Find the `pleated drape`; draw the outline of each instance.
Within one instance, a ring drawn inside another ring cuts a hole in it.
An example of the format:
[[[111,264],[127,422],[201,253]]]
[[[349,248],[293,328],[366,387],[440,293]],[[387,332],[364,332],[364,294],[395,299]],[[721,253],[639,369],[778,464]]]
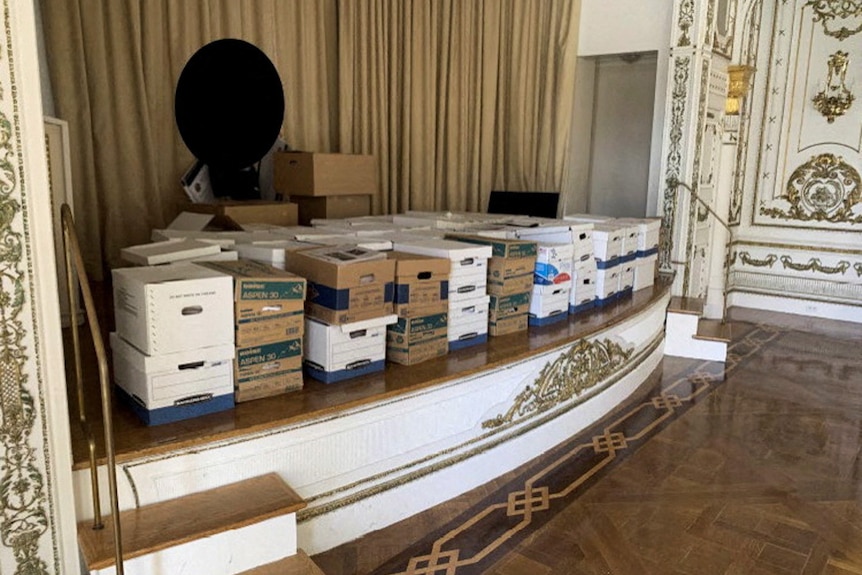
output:
[[[118,265],[120,248],[149,240],[150,229],[164,225],[175,212],[175,203],[185,198],[178,181],[193,159],[178,135],[173,115],[173,97],[177,79],[189,57],[206,42],[225,37],[242,38],[260,47],[275,64],[284,82],[286,107],[283,137],[292,147],[304,150],[375,154],[380,167],[381,193],[374,203],[374,211],[388,213],[408,210],[484,210],[491,189],[564,191],[570,125],[573,106],[579,0],[42,0],[47,52],[57,114],[70,123],[76,213],[91,274]]]
[[[563,191],[573,105],[579,2],[570,0],[338,0],[340,136],[342,151],[374,154],[380,158],[382,192],[378,209],[387,213],[408,210],[483,210],[491,189]]]
[[[193,160],[180,137],[173,117],[173,98],[177,79],[189,57],[204,44],[220,38],[242,38],[261,48],[276,65],[284,85],[286,110],[283,133],[290,145],[316,151],[331,150],[337,131],[335,0],[196,0],[42,0],[45,38],[57,114],[69,122],[76,215],[90,272],[99,275],[103,261],[112,267],[119,264],[120,248],[149,240],[151,228],[163,226],[176,211],[175,204],[185,198],[178,180]]]

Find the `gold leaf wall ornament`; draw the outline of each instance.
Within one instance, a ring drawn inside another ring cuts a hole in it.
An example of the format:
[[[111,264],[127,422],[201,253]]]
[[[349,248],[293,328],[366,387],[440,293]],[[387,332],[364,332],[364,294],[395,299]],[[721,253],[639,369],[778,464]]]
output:
[[[545,412],[573,398],[607,378],[619,369],[632,357],[634,347],[626,349],[609,339],[589,341],[585,339],[581,339],[553,361],[544,366],[534,382],[519,393],[514,400],[512,405],[506,412],[482,423],[483,428],[495,428],[532,414]]]
[[[808,0],[804,7],[810,7],[813,12],[813,21],[822,23],[824,33],[841,41],[862,31],[862,0]],[[849,23],[852,27],[845,25]]]
[[[850,268],[850,262],[842,260],[835,266],[824,266],[818,258],[812,258],[805,264],[793,262],[791,256],[783,255],[780,259],[785,269],[791,269],[797,271],[813,271],[823,273],[829,275],[842,274]]]
[[[857,274],[857,276],[862,277],[862,263],[855,263],[853,267]]]
[[[852,107],[855,97],[846,86],[846,75],[850,61],[848,52],[838,51],[831,55],[827,63],[828,71],[825,86],[815,94],[812,100],[815,108],[826,118],[828,123],[834,123],[835,119],[845,114]]]
[[[747,251],[740,251],[738,254],[740,259],[744,264],[755,267],[771,267],[778,260],[778,256],[770,253],[764,260],[753,259]]]
[[[813,157],[806,163],[798,167],[789,178],[785,193],[779,198],[791,204],[788,210],[772,207],[760,206],[760,213],[769,217],[792,220],[858,224],[862,222],[862,213],[856,214],[853,210],[856,205],[862,203],[862,181],[858,172],[841,158],[831,154],[822,154]]]

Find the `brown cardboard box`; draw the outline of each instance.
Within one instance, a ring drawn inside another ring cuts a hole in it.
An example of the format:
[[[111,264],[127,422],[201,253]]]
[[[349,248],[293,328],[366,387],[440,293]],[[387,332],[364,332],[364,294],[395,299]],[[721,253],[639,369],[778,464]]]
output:
[[[305,310],[308,315],[330,324],[341,324],[368,319],[392,313],[395,262],[387,259],[384,254],[356,247],[333,246],[310,249],[289,253],[286,263],[286,269],[306,278],[308,282]]]
[[[379,189],[377,170],[374,156],[368,155],[297,152],[280,152],[273,155],[274,169],[274,187],[280,193],[291,196],[316,196],[355,195],[359,194],[376,195]]]
[[[509,277],[505,279],[500,279],[493,277],[489,268],[487,287],[487,293],[493,295],[504,296],[531,291],[533,287],[534,275],[532,271],[525,274]]]
[[[295,203],[248,200],[250,201],[222,201],[210,203],[183,203],[179,207],[181,211],[210,214],[215,216],[211,224],[224,229],[233,230],[242,230],[244,224],[268,224],[282,226],[292,226],[298,224],[298,207]]]
[[[302,277],[278,269],[264,263],[248,260],[220,262],[202,262],[198,265],[232,276],[234,280],[234,299],[235,343],[237,347],[246,347],[301,337],[304,329],[303,312],[306,289],[306,280]]]
[[[235,402],[241,402],[275,395],[302,388],[302,337],[295,339],[238,349],[235,364]]]
[[[528,326],[528,313],[519,313],[519,314],[503,318],[496,321],[489,321],[489,328],[488,332],[490,336],[499,336],[526,330]]]
[[[529,313],[531,290],[524,293],[501,296],[491,295],[489,307],[489,325],[493,322],[497,323],[502,319],[517,315]]]
[[[290,200],[298,205],[298,219],[300,225],[311,225],[311,220],[327,218],[339,219],[371,215],[371,195],[366,194],[362,195],[345,195],[312,197],[291,195]]]
[[[394,312],[401,317],[413,317],[448,310],[448,281],[451,264],[451,260],[403,252],[388,252],[388,257],[395,262]]]
[[[400,317],[396,323],[387,327],[386,354],[388,360],[405,365],[410,365],[448,354],[448,311],[410,318]]]

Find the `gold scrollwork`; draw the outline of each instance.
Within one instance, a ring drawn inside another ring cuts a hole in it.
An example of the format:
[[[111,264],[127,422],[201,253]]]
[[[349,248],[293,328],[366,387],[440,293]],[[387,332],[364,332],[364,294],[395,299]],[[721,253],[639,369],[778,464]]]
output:
[[[854,35],[862,30],[862,22],[850,29],[842,23],[837,27],[841,21],[862,18],[862,0],[809,0],[804,6],[812,8],[814,22],[821,22],[826,35],[842,40]],[[832,28],[831,24],[837,25]]]
[[[740,259],[744,264],[755,267],[771,267],[778,260],[778,256],[769,253],[766,258],[762,260],[758,260],[751,257],[749,253],[745,251],[740,251],[738,254]]]
[[[853,267],[856,272],[858,276],[862,277],[862,263],[855,263]]]
[[[786,211],[779,208],[761,206],[760,213],[769,217],[794,220],[857,224],[862,222],[862,214],[855,214],[852,208],[862,200],[862,181],[858,172],[841,158],[831,154],[820,154],[811,158],[808,162],[798,167],[790,176],[785,193],[779,198],[789,202],[790,208]]]
[[[850,262],[842,260],[835,266],[824,266],[818,258],[812,258],[805,264],[793,262],[791,256],[783,255],[780,259],[785,269],[791,269],[797,271],[813,271],[831,275],[838,274],[842,274],[850,268]]]
[[[608,339],[590,341],[582,338],[552,362],[545,365],[532,385],[528,385],[515,398],[513,404],[506,412],[482,423],[482,428],[495,428],[528,415],[547,411],[594,386],[620,369],[633,354],[634,348],[625,349],[620,345]]]
[[[826,118],[828,123],[834,123],[836,117],[844,115],[851,107],[855,97],[846,86],[846,76],[849,63],[849,53],[838,51],[831,55],[827,63],[828,71],[825,86],[815,94],[812,100],[815,108]]]

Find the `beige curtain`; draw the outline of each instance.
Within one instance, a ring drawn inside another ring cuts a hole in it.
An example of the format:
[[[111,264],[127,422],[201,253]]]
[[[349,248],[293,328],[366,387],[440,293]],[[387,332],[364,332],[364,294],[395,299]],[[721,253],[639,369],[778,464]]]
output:
[[[187,59],[200,47],[212,40],[228,37],[245,39],[261,48],[275,64],[284,83],[286,107],[283,136],[294,147],[320,151],[332,149],[338,123],[335,23],[336,11],[334,0],[42,0],[46,45],[57,114],[70,123],[76,217],[86,252],[85,256],[92,273],[100,275],[104,261],[112,267],[119,265],[119,250],[125,246],[148,241],[151,229],[165,225],[176,213],[176,204],[185,198],[178,180],[193,160],[178,134],[173,115],[173,96],[177,80]]]
[[[491,189],[563,191],[573,104],[579,0],[338,0],[340,136],[341,151],[371,153],[378,156],[381,168],[382,196],[374,208],[385,213],[416,209],[484,210]]]

